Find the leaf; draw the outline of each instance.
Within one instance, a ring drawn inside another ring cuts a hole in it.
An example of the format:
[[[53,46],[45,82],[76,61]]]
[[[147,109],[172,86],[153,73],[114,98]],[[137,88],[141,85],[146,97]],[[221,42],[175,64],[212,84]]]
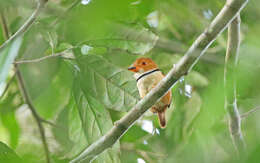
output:
[[[76,102],[80,118],[81,118],[82,127],[84,131],[88,144],[91,144],[97,140],[102,136],[108,132],[113,126],[111,118],[108,111],[98,101],[81,90],[79,81],[78,79],[74,86],[74,90],[73,94]],[[103,153],[96,159],[96,161],[101,163],[106,162],[111,162],[115,163],[120,162],[119,157],[119,142],[117,142],[114,146]]]
[[[8,134],[9,134],[9,139],[8,143],[11,147],[15,149],[17,147],[20,135],[20,125],[17,121],[15,111],[16,113],[16,107],[17,109],[21,105],[23,101],[21,100],[19,92],[18,87],[15,82],[9,86],[9,89],[6,94],[7,95],[0,99],[0,122],[5,129],[6,129]]]
[[[62,158],[67,157],[67,158],[71,158],[76,155],[84,149],[87,145],[87,141],[85,137],[83,129],[81,123],[81,121],[77,107],[73,96],[71,96],[69,104],[62,110],[60,112],[57,117],[56,122],[57,127],[53,127],[52,129],[54,136],[57,141],[61,146],[61,153],[59,154]]]
[[[41,116],[45,118],[49,118],[53,117],[53,116],[67,105],[70,97],[72,84],[73,82],[73,75],[70,68],[65,61],[61,61],[57,72],[48,86],[44,87],[45,90],[40,94],[33,100],[34,104]]]
[[[8,1],[4,0],[0,0],[0,5],[1,3],[0,7],[0,10],[6,9],[14,6],[17,5],[15,0],[10,0]]]
[[[162,52],[160,53],[153,53],[151,57],[152,59],[156,61],[157,65],[158,64],[160,69],[164,71],[162,72],[168,72],[173,66],[175,64],[180,60],[181,56],[177,54],[171,54]]]
[[[5,144],[1,142],[0,143],[0,162],[5,163],[15,163],[20,162],[22,161],[16,153],[10,148]]]
[[[121,36],[122,34],[124,38],[127,38],[126,43],[124,46],[125,50],[127,50],[135,54],[139,54],[143,55],[149,52],[155,45],[156,44],[159,37],[153,33],[154,32],[148,30],[148,29],[141,26],[133,26],[135,27],[127,28],[123,27],[123,28],[121,31]]]
[[[74,108],[70,107],[65,107],[59,114],[56,120],[56,126],[53,127],[53,133],[56,139],[63,147],[64,148],[68,150],[72,148],[73,143],[69,136],[69,129],[70,125],[69,120],[69,111]]]
[[[46,60],[38,63],[23,64],[19,66],[21,73],[23,76],[25,83],[26,88],[29,93],[32,100],[36,99],[37,97],[47,90],[47,89],[51,84],[51,83],[59,70],[61,62],[60,62],[59,58],[54,58]],[[40,28],[37,31],[37,28],[33,26],[24,38],[24,42],[22,47],[19,53],[19,60],[28,60],[38,58],[45,56],[46,56],[46,52],[49,46],[48,43],[39,33]]]
[[[108,62],[104,59],[99,56],[93,55],[89,55],[78,58],[78,61],[80,70],[79,77],[80,83],[82,87],[82,91],[89,97],[95,98],[98,102],[102,104],[107,108],[120,111],[127,111],[135,105],[139,99],[138,91],[136,86],[136,82],[132,76],[132,74],[126,70],[123,70],[115,66]]]
[[[196,71],[192,71],[189,73],[190,74],[186,76],[185,79],[188,83],[195,87],[204,87],[208,86],[209,82],[207,78],[203,75],[200,73]]]
[[[119,140],[122,142],[135,142],[148,135],[148,133],[142,129],[141,128],[140,126],[134,125],[127,131],[127,134],[123,135],[121,139]]]
[[[5,48],[0,50],[0,85],[2,85],[5,81],[8,75],[9,70],[11,67],[11,66],[15,59],[18,54],[23,38],[22,37],[18,37],[20,38],[15,39],[10,45]]]
[[[4,43],[3,31],[4,30],[0,29],[0,43],[2,46],[3,41]]]
[[[9,142],[11,146],[11,147],[15,148],[17,146],[20,134],[20,130],[19,125],[16,119],[15,113],[15,109],[13,105],[12,107],[12,101],[10,101],[8,100],[9,103],[0,103],[0,119],[2,123],[3,126],[8,130],[9,134]],[[13,100],[13,97],[12,99],[9,100]]]
[[[113,52],[114,51],[118,51],[135,54],[143,55],[151,51],[155,45],[159,37],[152,32],[148,30],[148,29],[141,26],[136,26],[132,27],[122,26],[117,27],[112,25],[112,29],[117,29],[111,34],[107,37],[104,37],[99,39],[86,41],[85,43],[87,43],[94,47],[104,47]]]
[[[75,3],[75,0],[65,0],[61,0],[60,2],[61,6],[68,6],[72,4],[73,3]],[[78,0],[76,0],[76,1],[80,1]]]
[[[183,129],[185,135],[183,136],[189,136],[189,135],[192,131],[193,123],[195,119],[196,119],[200,112],[201,104],[202,106],[202,101],[200,96],[197,92],[193,92],[191,95],[191,98],[188,99],[186,103],[185,103],[183,107],[185,110],[185,117]]]

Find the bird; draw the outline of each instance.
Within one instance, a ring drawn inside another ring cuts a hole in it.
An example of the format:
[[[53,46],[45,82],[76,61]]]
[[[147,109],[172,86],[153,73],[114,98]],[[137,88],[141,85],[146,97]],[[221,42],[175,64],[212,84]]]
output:
[[[136,79],[138,91],[141,98],[144,98],[146,94],[152,90],[164,77],[163,73],[160,70],[157,65],[152,59],[148,58],[139,58],[135,60],[135,61],[129,68],[128,66],[128,70],[134,72],[134,78]],[[172,100],[172,94],[170,89],[159,101],[150,108],[151,113],[157,113],[159,122],[161,128],[165,128],[166,126],[166,118],[165,116],[167,108],[169,108]]]

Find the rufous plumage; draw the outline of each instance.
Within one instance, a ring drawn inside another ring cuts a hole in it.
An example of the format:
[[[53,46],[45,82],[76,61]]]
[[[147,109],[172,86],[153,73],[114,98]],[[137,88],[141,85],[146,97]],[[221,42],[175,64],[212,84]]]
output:
[[[162,80],[164,76],[162,72],[159,69],[157,65],[152,59],[148,58],[139,58],[127,69],[133,72],[134,72],[134,76],[137,82],[138,91],[141,98],[144,98],[146,94],[150,91]],[[158,115],[159,122],[161,127],[164,128],[166,127],[166,120],[165,115],[166,109],[170,106],[172,97],[171,91],[168,91],[159,101],[150,108],[150,112],[157,113]]]

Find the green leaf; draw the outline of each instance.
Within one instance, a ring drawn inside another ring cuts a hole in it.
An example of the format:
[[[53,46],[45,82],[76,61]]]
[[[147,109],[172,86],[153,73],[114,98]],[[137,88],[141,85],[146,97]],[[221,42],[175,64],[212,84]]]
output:
[[[158,36],[148,29],[141,26],[135,26],[131,28],[123,28],[121,31],[121,36],[122,34],[123,38],[127,38],[127,39],[123,45],[123,47],[122,48],[135,54],[139,54],[143,55],[147,53],[151,50],[152,50],[156,43],[159,38]]]
[[[69,104],[62,110],[60,112],[56,120],[56,124],[57,126],[52,128],[53,133],[55,138],[57,141],[61,146],[62,147],[59,156],[63,157],[71,158],[76,155],[84,149],[87,145],[87,141],[85,137],[83,129],[81,124],[81,120],[79,114],[78,109],[75,103],[74,97],[72,96],[71,96]]]
[[[3,31],[4,30],[0,29],[0,44],[2,44],[4,42]]]
[[[77,79],[77,82],[75,82],[73,94],[76,102],[80,118],[81,118],[82,127],[84,131],[88,144],[91,144],[97,140],[102,136],[108,132],[113,126],[113,125],[109,112],[105,109],[103,105],[99,103],[96,99],[90,96],[81,90],[81,85]],[[101,163],[106,162],[120,163],[119,156],[119,142],[115,143],[113,147],[109,149],[97,157],[96,161]]]
[[[183,108],[185,111],[185,117],[183,129],[184,135],[185,133],[184,137],[186,136],[190,136],[190,134],[192,131],[193,123],[195,119],[196,119],[200,112],[201,104],[202,106],[202,101],[200,96],[197,92],[193,92],[191,95],[191,99],[190,97],[184,105]]]
[[[187,82],[193,86],[196,87],[204,87],[208,86],[209,82],[207,78],[200,73],[196,71],[191,71],[185,78],[186,82]]]
[[[86,41],[84,42],[87,44],[94,47],[102,47],[107,48],[109,51],[114,52],[118,52],[116,51],[123,52],[133,54],[138,54],[143,55],[151,51],[155,45],[158,39],[158,36],[153,33],[154,32],[148,30],[148,29],[141,26],[135,26],[131,27],[125,26],[116,26],[112,25],[112,30],[116,30],[111,35],[110,33],[108,37],[103,37],[103,38]]]
[[[71,109],[74,109],[71,107],[65,107],[58,115],[58,116],[56,120],[56,126],[53,127],[53,133],[56,139],[63,147],[63,148],[67,149],[71,149],[73,143],[69,136],[69,129],[70,125],[69,120],[69,113]]]
[[[45,87],[41,94],[37,95],[39,96],[33,100],[35,106],[41,115],[45,118],[49,118],[53,117],[53,116],[67,105],[70,97],[70,94],[73,81],[73,75],[70,68],[67,64],[66,62],[62,61],[59,65],[58,71],[51,81],[48,86]]]
[[[153,53],[151,57],[154,61],[155,60],[161,70],[166,74],[166,72],[168,72],[173,66],[173,64],[175,64],[180,60],[181,56],[177,54],[162,53],[156,53],[158,52],[154,53]]]
[[[89,55],[78,58],[78,61],[80,70],[79,75],[79,80],[82,87],[82,90],[86,95],[95,99],[102,104],[107,108],[120,111],[127,111],[135,105],[139,99],[138,91],[136,86],[136,82],[133,77],[131,73],[126,70],[123,70],[106,61],[106,60],[99,56],[93,55]]]
[[[146,131],[142,130],[140,126],[134,125],[127,131],[127,134],[123,135],[121,139],[119,140],[122,142],[135,142],[148,135],[148,133]]]
[[[5,144],[1,142],[0,143],[0,162],[3,163],[15,163],[20,162],[22,161],[16,153],[10,148]]]
[[[10,0],[8,1],[4,0],[0,0],[0,5],[1,3],[0,8],[2,10],[3,10],[7,8],[13,7],[13,6],[17,5],[15,0]]]
[[[0,85],[2,85],[5,81],[8,75],[9,70],[17,55],[19,51],[23,38],[21,37],[19,37],[11,43],[10,44],[10,45],[5,48],[0,50]]]
[[[29,93],[32,100],[36,99],[36,98],[44,92],[50,86],[53,79],[56,75],[58,71],[60,66],[60,62],[59,58],[51,58],[53,59],[48,59],[38,63],[23,64],[19,66],[24,79],[26,88]],[[19,59],[17,60],[29,60],[39,58],[45,56],[46,56],[46,50],[47,50],[49,46],[48,44],[38,32],[36,28],[31,28],[30,33],[26,33],[29,35],[25,35],[25,39],[23,45],[19,54]],[[33,42],[33,44],[30,43]]]
[[[16,97],[16,94],[11,94],[13,95],[10,95],[4,100],[0,102],[0,122],[2,122],[3,126],[8,130],[9,134],[9,142],[12,148],[14,148],[17,146],[20,134],[20,130],[19,125],[16,119],[15,112],[15,108],[17,107],[13,102]]]

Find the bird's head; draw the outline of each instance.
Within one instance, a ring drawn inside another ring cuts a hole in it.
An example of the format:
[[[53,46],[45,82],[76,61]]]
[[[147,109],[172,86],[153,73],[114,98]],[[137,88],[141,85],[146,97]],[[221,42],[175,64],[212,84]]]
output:
[[[152,59],[148,58],[140,58],[136,60],[128,69],[130,71],[137,73],[141,73],[146,72],[151,70],[159,68],[158,67],[157,65]]]

